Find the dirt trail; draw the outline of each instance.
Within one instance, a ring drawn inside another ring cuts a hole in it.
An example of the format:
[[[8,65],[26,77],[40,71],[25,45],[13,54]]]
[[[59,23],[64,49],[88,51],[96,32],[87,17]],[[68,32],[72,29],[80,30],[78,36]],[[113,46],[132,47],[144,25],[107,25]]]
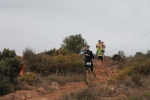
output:
[[[61,87],[60,86],[60,90],[57,90],[51,93],[44,95],[43,98],[47,98],[49,100],[56,100],[65,93],[69,93],[83,89],[87,88],[87,86],[85,82],[70,82],[72,83],[68,83]]]
[[[70,82],[72,83],[68,83],[63,86],[60,87],[60,89],[48,94],[42,96],[42,98],[46,98],[46,100],[56,100],[60,98],[64,93],[69,93],[77,91],[82,90],[88,87],[88,85],[84,82]],[[94,62],[94,70],[96,74],[97,78],[95,80],[93,76],[91,73],[90,77],[93,77],[92,79],[94,79],[90,82],[94,83],[103,82],[101,81],[106,81],[107,79],[115,74],[113,69],[108,67],[107,68],[107,63],[105,62],[106,63],[105,66],[99,66],[101,65],[100,62],[99,62],[96,60],[92,61]]]

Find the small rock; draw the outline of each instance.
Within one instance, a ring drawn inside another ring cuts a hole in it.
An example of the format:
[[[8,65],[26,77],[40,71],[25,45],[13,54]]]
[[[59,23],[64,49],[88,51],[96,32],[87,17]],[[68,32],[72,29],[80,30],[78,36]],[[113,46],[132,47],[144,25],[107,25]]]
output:
[[[45,88],[41,87],[37,89],[37,91],[42,93],[46,93],[46,92]]]
[[[127,96],[123,94],[119,94],[116,98],[116,99],[119,98],[125,98]]]
[[[59,84],[56,82],[52,82],[51,84],[51,88],[54,89],[59,90],[60,88],[59,89]]]
[[[110,90],[114,91],[115,90],[114,87],[111,87]]]
[[[27,98],[31,98],[32,97],[30,92],[27,92],[26,96]]]
[[[43,98],[40,100],[49,100],[47,98]]]
[[[59,88],[59,86],[58,82],[51,82],[51,86],[58,86]]]
[[[23,96],[20,97],[21,100],[25,100],[26,98]]]
[[[56,86],[51,86],[52,90],[53,89],[59,90],[60,88]]]

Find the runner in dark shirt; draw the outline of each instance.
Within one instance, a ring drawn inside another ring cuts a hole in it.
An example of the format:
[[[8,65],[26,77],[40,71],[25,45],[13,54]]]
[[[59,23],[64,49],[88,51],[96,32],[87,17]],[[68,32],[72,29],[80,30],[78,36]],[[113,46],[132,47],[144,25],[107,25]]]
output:
[[[94,59],[94,55],[93,55],[92,51],[89,50],[89,46],[87,44],[85,48],[86,49],[85,53],[84,51],[85,59],[84,58],[85,63],[86,75],[87,81],[86,81],[88,84],[89,80],[89,75],[88,70],[90,67],[90,69],[96,79],[96,75],[93,71],[93,64],[92,59]]]

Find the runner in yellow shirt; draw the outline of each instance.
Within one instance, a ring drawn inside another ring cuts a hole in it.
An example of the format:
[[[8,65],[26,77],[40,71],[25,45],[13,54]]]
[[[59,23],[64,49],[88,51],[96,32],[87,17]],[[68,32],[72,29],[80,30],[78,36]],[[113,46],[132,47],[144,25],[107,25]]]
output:
[[[97,51],[100,46],[101,50],[103,47],[102,48],[102,44],[101,40],[98,40],[98,43],[96,45]]]
[[[104,64],[103,53],[103,49],[99,46],[97,46],[97,50],[98,60],[102,60],[101,61],[102,64],[100,65],[104,66]]]

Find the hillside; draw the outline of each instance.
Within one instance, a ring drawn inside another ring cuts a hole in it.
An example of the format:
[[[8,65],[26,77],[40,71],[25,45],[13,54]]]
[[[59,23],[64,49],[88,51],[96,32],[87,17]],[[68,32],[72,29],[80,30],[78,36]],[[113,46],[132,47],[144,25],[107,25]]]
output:
[[[97,96],[95,100],[115,100],[120,99],[118,100],[123,100],[118,98],[123,98],[128,96],[129,95],[133,95],[137,93],[138,93],[139,90],[145,92],[150,90],[146,89],[148,90],[143,90],[147,88],[148,87],[132,87],[122,84],[116,83],[118,84],[112,84],[111,79],[112,78],[118,73],[116,66],[110,67],[109,64],[111,62],[105,61],[105,66],[100,66],[98,61],[96,60],[94,60],[94,65],[97,78],[95,79],[91,73],[90,79],[90,83],[87,85],[84,81],[80,82],[68,82],[63,85],[58,84],[57,82],[54,82],[50,85],[53,85],[54,91],[47,93],[44,87],[37,87],[39,88],[25,84],[31,89],[27,90],[18,90],[15,92],[4,96],[0,98],[0,100],[71,100],[66,98],[72,98],[70,97],[75,95],[81,93],[80,95],[82,95],[84,99],[84,95],[83,91],[88,94],[89,92],[86,92],[90,90],[90,95],[91,97],[93,94]],[[137,100],[135,99],[127,99],[128,100]],[[89,98],[89,100],[93,100],[91,99]],[[142,100],[144,99],[140,99],[138,100]],[[149,99],[145,99],[143,100],[147,100]],[[149,78],[150,80],[150,77],[148,77]],[[71,96],[69,95],[71,94]],[[149,96],[148,94],[147,96]],[[124,100],[127,100],[125,99]]]
[[[9,100],[7,99],[13,100],[14,97],[14,100],[53,100],[58,99],[64,94],[68,94],[72,92],[74,92],[85,89],[86,88],[88,88],[88,85],[84,82],[69,82],[67,83],[62,86],[57,85],[59,89],[56,90],[50,93],[45,93],[47,94],[41,95],[43,94],[36,91],[37,90],[39,89],[36,89],[36,86],[35,89],[31,90],[19,90],[14,93],[6,95],[1,98],[3,100]],[[104,82],[104,83],[109,79],[107,78],[113,77],[113,76],[115,73],[115,68],[109,68],[106,62],[106,66],[102,67],[100,67],[98,63],[99,63],[96,59],[94,62],[95,69],[94,69],[96,73],[97,77],[95,80],[91,74],[91,80],[90,84],[99,84]],[[43,91],[41,90],[43,93],[44,91],[43,89]]]

